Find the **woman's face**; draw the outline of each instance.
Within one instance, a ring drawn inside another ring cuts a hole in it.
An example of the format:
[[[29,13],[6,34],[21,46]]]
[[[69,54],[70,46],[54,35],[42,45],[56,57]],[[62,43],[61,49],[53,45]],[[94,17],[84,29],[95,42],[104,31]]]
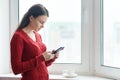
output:
[[[30,26],[31,26],[33,30],[38,31],[42,28],[44,27],[45,22],[46,22],[48,17],[45,15],[41,15],[43,16],[39,16],[35,18],[32,16],[30,18]]]

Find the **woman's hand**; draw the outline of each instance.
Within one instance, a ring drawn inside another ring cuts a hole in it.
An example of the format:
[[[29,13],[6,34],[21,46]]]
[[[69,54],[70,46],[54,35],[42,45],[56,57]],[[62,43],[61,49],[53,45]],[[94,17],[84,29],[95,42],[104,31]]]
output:
[[[52,54],[52,59],[55,59],[59,57],[59,52],[58,52],[54,54]],[[53,53],[55,50],[52,51],[52,52]]]
[[[56,53],[54,58],[58,58],[59,56],[59,52]]]
[[[46,51],[48,52],[44,52],[43,55],[45,59],[45,61],[49,61],[50,60],[52,55],[51,52],[52,51]]]
[[[52,54],[53,51],[54,53],[54,49],[52,52],[50,51],[44,52],[43,55],[45,59],[45,61],[49,61],[51,59],[55,59],[59,57],[59,52],[58,52],[54,54]]]

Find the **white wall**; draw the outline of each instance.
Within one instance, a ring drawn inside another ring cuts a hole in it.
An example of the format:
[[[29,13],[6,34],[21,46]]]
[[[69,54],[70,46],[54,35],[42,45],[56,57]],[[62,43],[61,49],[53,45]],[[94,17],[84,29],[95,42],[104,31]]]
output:
[[[9,72],[9,68],[10,60],[9,62],[10,57],[9,42],[9,0],[1,0],[0,5],[0,74],[7,73]]]

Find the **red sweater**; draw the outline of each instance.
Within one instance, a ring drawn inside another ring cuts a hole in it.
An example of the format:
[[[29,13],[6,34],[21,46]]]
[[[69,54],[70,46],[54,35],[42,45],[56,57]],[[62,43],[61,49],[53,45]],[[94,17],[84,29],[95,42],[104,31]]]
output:
[[[11,61],[12,69],[15,75],[16,74],[20,74],[21,72],[22,76],[22,79],[20,80],[49,80],[49,74],[48,76],[47,66],[51,65],[54,61],[54,59],[52,59],[49,61],[45,61],[44,57],[43,57],[42,53],[46,51],[46,47],[44,43],[42,43],[42,40],[40,34],[39,34],[36,32],[35,31],[36,42],[31,39],[23,30],[19,30],[15,32],[11,40],[10,46],[11,48]]]

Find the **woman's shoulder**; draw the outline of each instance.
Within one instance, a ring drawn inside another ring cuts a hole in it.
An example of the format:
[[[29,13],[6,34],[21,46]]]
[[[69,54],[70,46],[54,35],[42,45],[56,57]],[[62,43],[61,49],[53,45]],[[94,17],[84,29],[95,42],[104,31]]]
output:
[[[13,37],[22,37],[23,36],[22,31],[23,30],[18,30],[14,32]]]
[[[11,42],[22,41],[23,41],[23,37],[21,31],[15,31],[11,39]]]

